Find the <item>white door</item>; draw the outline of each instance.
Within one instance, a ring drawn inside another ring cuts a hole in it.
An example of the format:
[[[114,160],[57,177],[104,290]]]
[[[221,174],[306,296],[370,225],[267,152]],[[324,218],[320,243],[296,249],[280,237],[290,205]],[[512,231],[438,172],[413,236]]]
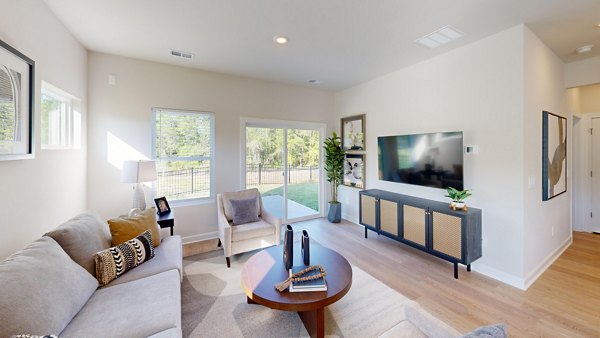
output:
[[[591,162],[592,166],[591,177],[591,227],[590,231],[595,232],[600,232],[600,118],[592,118],[592,123]]]

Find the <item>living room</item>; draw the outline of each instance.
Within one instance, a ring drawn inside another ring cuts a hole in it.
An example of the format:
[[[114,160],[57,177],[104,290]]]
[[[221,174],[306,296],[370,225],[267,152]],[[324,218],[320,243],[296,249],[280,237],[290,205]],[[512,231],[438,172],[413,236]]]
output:
[[[590,103],[600,95],[600,89],[584,95],[579,94],[599,82],[600,56],[569,56],[570,63],[558,56],[534,31],[546,24],[541,13],[538,24],[519,21],[495,28],[494,33],[465,32],[470,42],[430,54],[428,49],[419,50],[418,59],[353,84],[348,75],[338,72],[339,79],[321,77],[321,68],[333,68],[338,60],[326,60],[314,67],[287,72],[296,82],[284,80],[281,74],[256,60],[268,54],[287,67],[285,60],[296,60],[294,44],[302,42],[292,35],[287,46],[274,45],[272,38],[287,26],[280,22],[259,46],[265,54],[244,54],[245,46],[206,39],[221,47],[221,58],[258,65],[252,74],[237,68],[223,70],[220,65],[190,67],[188,61],[170,59],[168,48],[184,49],[177,37],[188,28],[183,24],[174,33],[154,31],[143,33],[146,39],[154,39],[163,56],[147,58],[141,45],[131,53],[127,40],[136,34],[136,27],[104,35],[102,27],[128,25],[127,13],[152,7],[134,2],[119,10],[116,4],[78,4],[74,1],[2,1],[0,39],[36,62],[34,97],[39,99],[43,80],[81,100],[82,141],[80,149],[58,150],[41,149],[41,116],[33,113],[34,159],[0,162],[3,214],[0,256],[2,260],[80,212],[93,209],[105,220],[127,213],[131,205],[132,186],[120,182],[122,161],[134,159],[152,159],[152,111],[153,107],[214,112],[213,184],[211,197],[196,202],[170,203],[177,216],[175,233],[181,236],[185,246],[204,241],[214,242],[218,235],[216,194],[243,189],[243,119],[291,121],[325,125],[327,136],[340,130],[340,118],[358,114],[366,114],[365,186],[445,202],[444,190],[387,182],[378,179],[377,136],[462,130],[465,144],[479,147],[477,153],[464,155],[465,187],[473,190],[468,205],[483,210],[483,256],[473,264],[473,274],[526,291],[573,242],[573,230],[583,229],[575,220],[578,168],[573,156],[567,158],[569,172],[567,192],[545,202],[541,199],[542,111],[549,111],[567,118],[569,139],[575,144],[575,134],[570,132],[574,120],[600,110]],[[569,17],[591,20],[591,30],[595,40],[588,42],[573,36],[573,50],[584,43],[600,45],[596,2],[583,1],[556,1],[549,5],[547,22],[563,10]],[[345,222],[359,224],[359,189],[340,186],[339,197]],[[214,9],[204,2],[187,11],[174,10],[177,20],[190,23],[204,5],[210,7],[202,18],[211,22],[227,14],[227,8]],[[221,37],[243,35],[246,28],[241,24],[223,32]],[[328,189],[322,188],[320,215],[325,216]],[[454,22],[431,22],[430,31]],[[196,61],[209,51],[194,50]],[[95,40],[80,41],[78,36],[95,36]],[[40,111],[40,100],[34,99],[34,112]],[[194,32],[199,40],[211,32]],[[322,84],[307,84],[307,79],[318,79]],[[77,15],[96,10],[97,16]],[[345,86],[334,84],[337,80],[352,84]],[[86,27],[81,32],[68,27]]]

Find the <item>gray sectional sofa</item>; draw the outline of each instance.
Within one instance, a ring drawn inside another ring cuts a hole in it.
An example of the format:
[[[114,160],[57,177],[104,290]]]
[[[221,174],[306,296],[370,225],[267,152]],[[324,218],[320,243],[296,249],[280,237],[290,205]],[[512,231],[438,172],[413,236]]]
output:
[[[182,263],[182,242],[179,236],[164,237],[156,249],[154,258],[136,267],[100,289],[93,268],[93,254],[110,247],[110,234],[107,223],[103,221],[94,213],[88,212],[75,217],[0,263],[0,338],[20,334],[43,335],[57,335],[61,337],[181,337],[181,296],[180,289],[183,276]]]

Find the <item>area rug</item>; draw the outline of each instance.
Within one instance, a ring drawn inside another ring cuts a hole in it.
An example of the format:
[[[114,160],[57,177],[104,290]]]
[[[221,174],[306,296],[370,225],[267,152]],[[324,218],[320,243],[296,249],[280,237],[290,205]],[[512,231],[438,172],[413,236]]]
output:
[[[241,286],[241,270],[246,260],[257,251],[238,255],[232,258],[231,268],[227,268],[222,251],[215,251],[184,258],[184,280],[182,286],[182,329],[184,337],[309,337],[297,313],[270,309],[260,305],[247,304],[245,295]],[[418,304],[385,285],[357,267],[353,266],[353,283],[349,292],[342,299],[326,308],[325,315],[325,335],[331,337],[457,337],[458,332],[420,308]]]

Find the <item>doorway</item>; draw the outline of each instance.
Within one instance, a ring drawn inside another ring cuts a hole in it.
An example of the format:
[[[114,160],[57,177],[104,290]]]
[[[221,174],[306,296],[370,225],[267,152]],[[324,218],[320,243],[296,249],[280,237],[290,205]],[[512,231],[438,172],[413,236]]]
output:
[[[321,146],[324,133],[324,125],[293,122],[262,120],[244,120],[243,125],[243,138],[244,142],[243,151],[243,185],[247,188],[257,188],[261,193],[265,210],[282,219],[283,222],[292,222],[322,217],[322,189]]]

